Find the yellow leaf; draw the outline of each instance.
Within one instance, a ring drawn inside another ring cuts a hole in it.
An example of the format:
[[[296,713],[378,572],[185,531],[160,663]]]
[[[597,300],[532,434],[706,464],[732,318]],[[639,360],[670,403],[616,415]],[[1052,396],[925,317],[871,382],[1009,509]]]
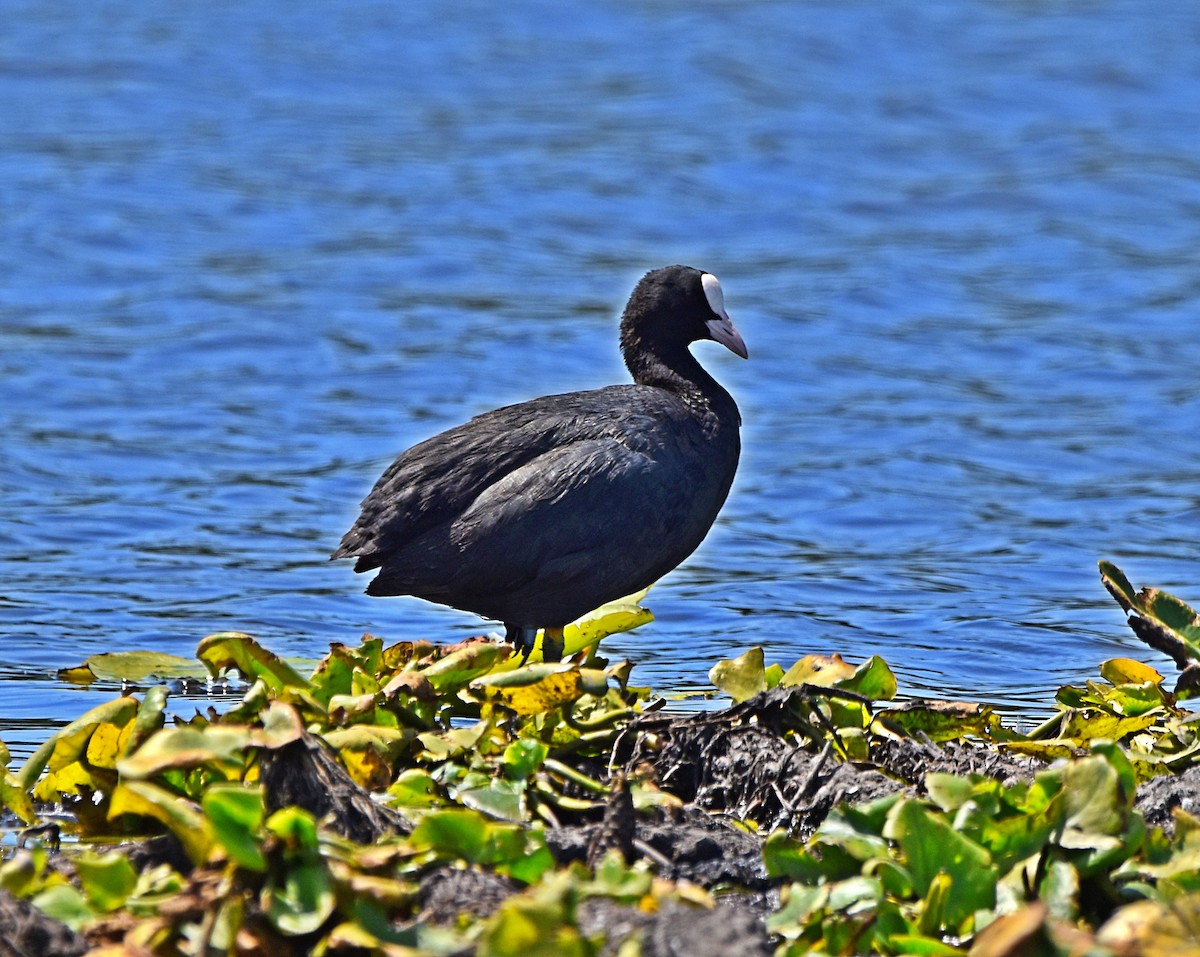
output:
[[[86,665],[60,669],[57,673],[58,679],[68,683],[84,685],[89,685],[95,681],[96,677],[90,668]]]
[[[118,756],[121,750],[122,736],[131,726],[132,721],[120,728],[110,723],[105,723],[96,727],[89,739],[86,751],[87,762],[96,768],[115,769]]]
[[[566,626],[563,631],[566,655],[574,654],[586,647],[596,644],[607,636],[631,630],[653,620],[653,614],[639,604],[648,592],[648,587],[633,595],[606,604]]]
[[[520,715],[529,715],[545,713],[564,703],[577,700],[583,694],[579,669],[573,667],[566,670],[553,670],[532,682],[510,686],[477,685],[483,687],[489,687],[492,696]]]
[[[764,655],[761,647],[754,646],[735,659],[723,659],[709,670],[709,679],[715,687],[732,697],[735,703],[747,700],[766,690],[767,684],[764,663]]]
[[[213,836],[210,825],[198,807],[184,797],[145,781],[132,781],[119,784],[113,793],[109,813],[110,820],[125,814],[154,818],[166,826],[179,839],[190,859],[197,865],[206,861],[213,845]]]
[[[1151,683],[1157,685],[1163,681],[1163,676],[1153,668],[1141,662],[1127,658],[1115,658],[1104,661],[1100,666],[1100,675],[1114,685]]]
[[[371,749],[367,749],[356,751],[345,749],[338,752],[339,759],[357,785],[369,791],[383,790],[391,783],[392,775],[391,764],[383,759],[379,753]]]
[[[94,791],[102,790],[101,782],[97,782],[87,767],[78,760],[51,771],[37,783],[33,790],[34,798],[46,801],[58,801],[63,794],[78,794],[81,787]]]
[[[16,775],[17,784],[27,790],[32,788],[45,768],[62,768],[78,760],[85,754],[88,741],[92,732],[97,726],[107,723],[122,726],[129,722],[137,713],[140,702],[129,696],[122,696],[90,710],[61,729],[38,748]]]
[[[837,654],[829,656],[813,654],[803,657],[790,667],[779,682],[784,687],[807,684],[823,687],[830,687],[838,681],[846,679],[854,675],[857,667],[848,663]]]

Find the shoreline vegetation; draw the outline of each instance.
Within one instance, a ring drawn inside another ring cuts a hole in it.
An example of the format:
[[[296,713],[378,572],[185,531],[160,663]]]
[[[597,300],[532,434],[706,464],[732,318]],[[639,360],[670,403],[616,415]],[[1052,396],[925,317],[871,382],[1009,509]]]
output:
[[[74,955],[225,954],[482,955],[486,957],[829,954],[1115,955],[1200,954],[1200,717],[1184,707],[1200,684],[1200,616],[1182,600],[1153,588],[1136,590],[1116,565],[1100,562],[1101,578],[1143,643],[1169,656],[1180,672],[1173,691],[1154,667],[1125,657],[1104,661],[1097,679],[1058,691],[1051,719],[1022,734],[985,704],[897,699],[897,680],[880,657],[852,665],[835,656],[768,664],[760,647],[714,665],[709,679],[732,702],[720,711],[677,714],[635,681],[636,668],[600,657],[601,638],[650,620],[638,597],[601,609],[567,632],[567,662],[520,664],[509,648],[480,638],[444,648],[424,641],[335,645],[307,676],[240,632],[207,636],[192,662],[144,652],[98,656],[59,676],[78,683],[119,676],[129,690],[58,730],[19,768],[0,743],[5,840],[0,868],[0,954]],[[198,674],[239,673],[248,689],[225,710],[170,717],[164,677]]]

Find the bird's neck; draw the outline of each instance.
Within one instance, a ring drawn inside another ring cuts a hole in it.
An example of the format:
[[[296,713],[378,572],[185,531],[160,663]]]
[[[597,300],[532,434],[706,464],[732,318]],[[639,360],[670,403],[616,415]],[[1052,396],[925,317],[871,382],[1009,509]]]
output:
[[[674,349],[644,350],[626,350],[624,359],[635,382],[641,385],[656,387],[678,395],[692,407],[724,419],[731,416],[740,421],[735,403],[727,391],[704,369],[687,348],[682,346]]]

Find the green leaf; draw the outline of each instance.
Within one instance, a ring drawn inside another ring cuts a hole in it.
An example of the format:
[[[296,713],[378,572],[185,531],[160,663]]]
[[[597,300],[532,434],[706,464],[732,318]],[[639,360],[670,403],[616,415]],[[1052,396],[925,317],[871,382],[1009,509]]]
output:
[[[802,882],[785,886],[781,893],[781,907],[766,919],[766,928],[769,933],[789,939],[799,938],[809,925],[821,917],[828,903],[830,885]]]
[[[570,898],[570,874],[559,874],[548,879],[526,893],[510,898],[485,922],[476,951],[479,957],[591,957],[596,952],[575,925]]]
[[[925,787],[929,797],[944,811],[953,812],[974,798],[977,786],[972,778],[953,774],[933,772],[925,776]]]
[[[839,847],[856,860],[863,862],[888,858],[888,844],[880,832],[866,831],[857,826],[857,822],[849,817],[843,807],[835,807],[821,824],[812,838],[814,842],[819,842],[823,848],[831,846]]]
[[[265,822],[266,829],[277,836],[293,854],[301,852],[310,855],[316,855],[319,848],[319,834],[316,822],[310,813],[298,807],[290,806],[274,812]]]
[[[125,855],[116,851],[105,854],[97,854],[93,852],[85,852],[76,857],[74,862],[81,888],[92,907],[103,913],[110,913],[123,906],[136,887],[138,879],[137,874]]]
[[[464,688],[473,680],[491,670],[499,659],[502,650],[501,646],[489,641],[479,641],[468,645],[440,659],[424,669],[423,674],[430,682],[436,691],[443,694]]]
[[[718,662],[709,672],[709,679],[715,687],[732,697],[734,703],[745,701],[766,690],[767,686],[764,664],[764,655],[761,647],[753,647],[737,658]]]
[[[235,863],[250,870],[261,872],[266,869],[266,859],[262,850],[262,828],[264,820],[264,796],[261,788],[251,788],[231,783],[218,783],[210,786],[202,796],[202,807],[211,825],[215,839]]]
[[[333,913],[336,903],[336,897],[328,872],[318,860],[291,864],[284,869],[282,880],[269,883],[262,893],[262,904],[268,918],[282,933],[292,936],[311,934],[321,928]]]
[[[835,683],[835,687],[854,692],[872,701],[890,700],[895,697],[897,690],[897,682],[894,674],[884,660],[878,656],[872,656],[868,661],[859,666],[852,675]]]
[[[525,805],[525,782],[498,778],[478,771],[471,771],[466,774],[459,785],[450,789],[452,798],[465,806],[485,813],[493,817],[515,822],[523,821],[529,816]]]
[[[964,957],[967,952],[952,946],[938,939],[917,934],[895,934],[888,937],[888,941],[895,949],[895,953],[901,953],[909,957]]]
[[[117,769],[124,779],[143,780],[168,769],[183,769],[206,765],[230,775],[238,775],[244,764],[244,752],[251,745],[252,733],[249,727],[235,725],[210,725],[204,728],[184,727],[164,728],[154,733],[138,751],[118,763]]]
[[[769,835],[764,845],[763,856],[768,876],[799,881],[806,884],[814,884],[844,879],[859,873],[863,862],[836,844],[824,845],[815,835],[810,843],[801,842],[782,831],[776,831]]]
[[[207,672],[197,661],[165,653],[145,650],[98,653],[87,658],[82,665],[76,668],[60,670],[58,674],[62,680],[86,684],[93,680],[117,681],[139,683],[150,677],[207,677]]]
[[[944,873],[946,880],[944,896],[939,896],[940,912],[937,927],[957,934],[976,911],[994,907],[998,873],[990,855],[985,849],[956,831],[943,817],[916,800],[904,800],[893,808],[884,830],[885,836],[896,841],[904,855],[913,878],[915,891],[923,896],[932,890],[940,895],[942,884],[933,885],[939,875]]]
[[[1105,756],[1095,755],[1072,762],[1063,769],[1064,795],[1067,811],[1066,827],[1084,835],[1091,834],[1109,836],[1119,833],[1124,827],[1132,798],[1132,788],[1127,789],[1133,778],[1131,768],[1125,776]],[[1081,836],[1078,840],[1083,842],[1087,839]],[[1074,846],[1088,846],[1082,843]]]
[[[645,866],[632,866],[627,865],[621,852],[615,849],[607,852],[596,867],[593,880],[586,885],[584,889],[589,896],[601,896],[629,903],[635,903],[651,892],[653,884],[653,876]]]
[[[438,785],[428,771],[420,768],[411,768],[403,771],[387,789],[393,805],[403,807],[424,807],[435,806],[445,802]]]
[[[497,870],[524,884],[534,884],[555,868],[556,862],[552,853],[542,837],[530,837],[527,832],[524,839],[524,848],[521,854],[512,857]]]
[[[1078,917],[1080,888],[1080,876],[1075,867],[1063,860],[1052,860],[1046,869],[1046,873],[1038,887],[1038,899],[1045,903],[1051,916],[1061,921],[1073,921]]]
[[[534,882],[554,866],[554,859],[540,834],[523,826],[491,821],[475,811],[455,808],[433,812],[423,817],[409,837],[409,844],[416,850],[428,850],[445,860],[464,860],[469,863],[486,865],[523,882]]]
[[[573,655],[587,647],[597,645],[604,638],[614,634],[630,631],[653,620],[653,614],[639,604],[648,592],[648,588],[632,595],[606,604],[566,626],[563,631],[564,645],[564,657]]]
[[[549,746],[540,741],[524,738],[511,743],[505,750],[502,762],[505,773],[510,779],[523,781],[533,776],[541,767],[549,751]]]
[[[31,903],[46,915],[65,924],[73,930],[79,931],[96,916],[82,893],[68,884],[57,884],[42,891],[32,898]]]
[[[475,811],[454,809],[448,809],[425,816],[418,824],[410,836],[410,841],[416,849],[429,848],[444,857],[464,859],[469,862],[478,861],[482,857],[488,841],[488,825],[486,819]]]
[[[123,754],[127,755],[138,749],[151,735],[164,726],[167,700],[169,695],[166,687],[158,686],[147,690],[144,695],[128,737],[123,746]]]

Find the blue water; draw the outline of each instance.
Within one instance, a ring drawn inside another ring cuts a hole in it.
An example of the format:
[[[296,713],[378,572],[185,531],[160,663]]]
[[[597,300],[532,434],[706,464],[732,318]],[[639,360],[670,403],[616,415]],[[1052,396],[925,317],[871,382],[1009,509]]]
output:
[[[717,273],[752,356],[745,363],[706,343],[696,351],[742,405],[746,451],[731,499],[704,548],[650,593],[657,622],[608,646],[664,693],[700,688],[711,663],[758,643],[784,664],[810,651],[886,656],[908,692],[983,698],[1035,713],[1056,686],[1093,675],[1098,661],[1122,653],[1171,667],[1135,641],[1096,577],[1096,559],[1116,559],[1132,576],[1200,602],[1200,362],[1200,5],[1123,2],[542,2],[437,4],[1,2],[0,60],[0,738],[19,751],[112,692],[65,687],[52,672],[96,651],[150,647],[187,656],[209,631],[247,630],[280,654],[310,658],[367,630],[388,638],[456,639],[482,630],[478,619],[411,599],[369,600],[348,567],[325,561],[379,471],[403,447],[501,402],[622,381],[615,319],[638,275],[677,260]]]

